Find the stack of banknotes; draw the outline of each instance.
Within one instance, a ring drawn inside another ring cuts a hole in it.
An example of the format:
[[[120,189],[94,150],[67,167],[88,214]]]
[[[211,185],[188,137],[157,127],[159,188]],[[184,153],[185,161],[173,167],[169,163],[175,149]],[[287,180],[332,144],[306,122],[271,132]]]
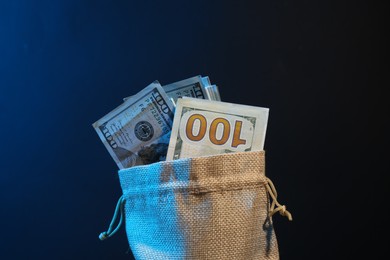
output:
[[[182,158],[203,156],[242,151],[263,150],[268,119],[269,108],[222,102],[218,86],[211,83],[209,77],[199,75],[194,77],[164,85],[154,81],[136,94],[124,98],[123,103],[92,124],[98,135],[108,151],[120,169],[127,168],[138,165],[144,165],[167,160],[174,160]]]

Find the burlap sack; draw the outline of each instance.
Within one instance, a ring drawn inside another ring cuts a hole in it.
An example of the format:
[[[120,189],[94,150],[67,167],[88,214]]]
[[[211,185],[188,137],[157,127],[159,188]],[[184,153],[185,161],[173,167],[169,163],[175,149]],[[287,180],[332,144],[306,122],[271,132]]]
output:
[[[226,154],[155,163],[150,165],[134,167],[118,171],[123,194],[118,203],[117,212],[124,206],[124,212],[121,216],[125,221],[127,238],[134,256],[138,260],[210,259],[236,260],[279,259],[278,246],[272,222],[272,214],[278,211],[291,219],[290,213],[276,201],[276,192],[272,184],[265,175],[265,162],[264,151]],[[112,222],[109,231],[102,233],[101,239],[111,236],[117,229],[112,232]]]

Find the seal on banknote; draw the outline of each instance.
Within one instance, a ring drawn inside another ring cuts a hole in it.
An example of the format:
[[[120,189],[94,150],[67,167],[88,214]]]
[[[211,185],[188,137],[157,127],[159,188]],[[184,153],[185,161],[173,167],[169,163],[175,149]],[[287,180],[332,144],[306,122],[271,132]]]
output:
[[[145,142],[151,140],[154,134],[154,130],[152,124],[146,121],[140,121],[135,125],[134,130],[135,136],[140,140]]]

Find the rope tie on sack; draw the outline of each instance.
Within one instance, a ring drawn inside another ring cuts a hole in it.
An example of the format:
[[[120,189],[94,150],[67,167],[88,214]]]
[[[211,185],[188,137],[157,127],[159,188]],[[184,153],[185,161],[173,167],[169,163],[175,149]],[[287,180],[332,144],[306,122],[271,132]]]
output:
[[[117,203],[114,215],[107,231],[103,232],[99,235],[99,239],[103,241],[104,240],[110,237],[116,233],[118,231],[122,224],[124,217],[124,209],[123,211],[124,204],[125,198],[124,200],[123,194],[119,199]],[[119,222],[116,227],[115,230],[113,227],[115,222],[118,217],[118,214],[120,214],[120,217]]]
[[[268,192],[272,199],[272,202],[270,208],[270,216],[272,216],[277,212],[281,213],[279,214],[286,217],[291,221],[292,221],[292,216],[290,212],[288,211],[287,210],[285,205],[281,205],[277,200],[277,192],[275,187],[272,181],[268,178],[265,179],[267,180],[265,186]]]

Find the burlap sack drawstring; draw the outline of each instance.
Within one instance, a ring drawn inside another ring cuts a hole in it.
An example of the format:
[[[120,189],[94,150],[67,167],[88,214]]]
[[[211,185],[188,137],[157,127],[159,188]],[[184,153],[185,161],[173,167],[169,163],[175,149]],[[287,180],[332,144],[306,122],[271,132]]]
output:
[[[99,235],[99,239],[103,241],[104,240],[110,237],[116,233],[122,225],[124,217],[124,209],[123,211],[124,206],[125,198],[124,200],[123,194],[118,200],[116,208],[114,212],[114,215],[107,231],[103,232]],[[119,214],[120,217],[119,222],[114,230],[113,229],[114,224],[118,216],[119,213],[120,215]]]
[[[280,214],[280,215],[285,216],[291,221],[292,221],[292,216],[290,212],[288,211],[287,210],[285,205],[281,205],[277,200],[277,192],[275,187],[272,181],[267,177],[266,178],[266,185],[265,185],[268,192],[272,199],[272,202],[270,208],[269,207],[270,217],[271,217],[277,212],[281,213]],[[276,208],[274,207],[277,206]]]

